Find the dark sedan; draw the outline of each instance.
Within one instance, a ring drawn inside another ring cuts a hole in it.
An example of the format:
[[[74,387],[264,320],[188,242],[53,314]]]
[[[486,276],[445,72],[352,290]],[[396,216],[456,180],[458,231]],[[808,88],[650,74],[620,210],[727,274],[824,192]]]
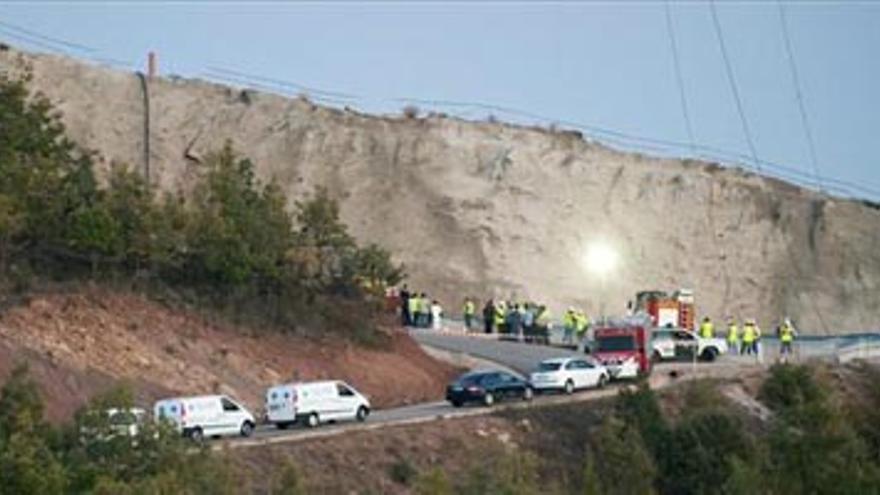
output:
[[[447,387],[446,400],[456,407],[460,407],[466,403],[474,402],[489,406],[498,401],[509,399],[529,400],[533,399],[533,391],[529,383],[518,377],[503,371],[485,371],[468,373],[462,376]]]

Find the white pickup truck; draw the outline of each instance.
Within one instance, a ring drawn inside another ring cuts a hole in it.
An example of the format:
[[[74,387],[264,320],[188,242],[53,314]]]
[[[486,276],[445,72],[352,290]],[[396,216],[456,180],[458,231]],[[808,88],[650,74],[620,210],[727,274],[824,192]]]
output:
[[[679,328],[660,328],[653,331],[652,338],[653,357],[656,361],[680,359],[693,359],[695,350],[698,359],[706,361],[714,361],[717,356],[728,353],[728,347],[724,338],[702,338],[692,331]]]

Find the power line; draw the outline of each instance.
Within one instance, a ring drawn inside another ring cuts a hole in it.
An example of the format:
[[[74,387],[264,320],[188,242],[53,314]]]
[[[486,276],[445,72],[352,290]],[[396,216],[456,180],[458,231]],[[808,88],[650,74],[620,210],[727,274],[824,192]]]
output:
[[[235,70],[214,66],[208,66],[207,70],[213,72],[224,74],[246,79],[251,79],[291,88],[297,90],[306,92],[312,95],[321,95],[333,98],[356,99],[360,98],[359,96],[335,91],[327,91],[290,81],[250,74]]]
[[[819,175],[819,169],[815,145],[803,98],[799,76],[787,26],[787,18],[783,4],[781,0],[777,0],[783,37],[795,91],[796,98],[809,150],[813,174],[821,190],[823,187],[821,179]]]
[[[682,111],[691,148],[692,154],[697,155],[694,145],[695,141],[687,104],[680,64],[670,4],[668,0],[664,2],[667,31],[669,35],[670,45],[673,57],[674,67]]]
[[[4,21],[0,21],[0,26],[4,26],[7,30],[11,30],[43,41],[44,42],[67,47],[67,48],[86,52],[93,52],[97,51],[96,49],[88,46],[45,35],[35,31],[21,27],[15,24]]]
[[[710,0],[709,2],[712,19],[718,39],[728,79],[734,98],[741,123],[751,155],[754,164],[758,173],[761,173],[761,166],[758,160],[756,150],[751,135],[733,72],[725,44],[721,26],[718,18],[715,4],[715,0]]]

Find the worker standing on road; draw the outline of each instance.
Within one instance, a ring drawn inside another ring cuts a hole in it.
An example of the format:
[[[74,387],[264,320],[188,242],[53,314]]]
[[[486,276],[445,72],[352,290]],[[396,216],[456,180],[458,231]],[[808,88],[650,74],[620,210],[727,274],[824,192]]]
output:
[[[464,300],[463,313],[465,326],[465,330],[469,332],[471,330],[473,321],[475,316],[476,306],[472,299],[468,297]]]
[[[408,310],[408,326],[415,327],[419,325],[418,318],[420,303],[420,298],[418,293],[413,292],[409,295],[407,304]]]
[[[539,343],[548,344],[549,342],[549,336],[551,321],[551,316],[549,310],[543,305],[538,307],[535,319],[535,335]]]
[[[780,326],[778,331],[778,335],[780,343],[780,358],[787,361],[789,356],[792,354],[792,344],[797,333],[790,319],[786,317]]]
[[[743,327],[742,343],[740,351],[740,354],[747,354],[751,355],[754,351],[756,354],[756,349],[757,329],[753,319],[747,319]]]
[[[422,292],[419,299],[417,325],[421,327],[426,328],[430,327],[430,308],[431,304],[427,294]]]
[[[442,330],[442,308],[437,300],[433,300],[433,301],[430,307],[431,321],[431,325],[434,330]]]
[[[585,348],[587,336],[587,331],[589,327],[590,321],[586,314],[581,309],[575,313],[575,330],[577,341],[577,352],[583,352]]]
[[[505,323],[506,315],[506,307],[505,302],[502,300],[495,305],[494,321],[496,330],[499,333],[504,333],[506,327]]]
[[[402,289],[400,292],[401,316],[401,322],[403,326],[411,326],[411,315],[409,307],[410,299],[410,293],[406,284],[404,284]]]
[[[575,318],[575,311],[573,307],[569,307],[563,317],[563,328],[564,326],[563,344],[568,345],[572,345],[573,343],[574,332],[576,323]]]
[[[737,323],[735,319],[731,317],[728,320],[728,326],[727,337],[728,349],[729,353],[733,354],[737,354],[739,337],[739,331]]]
[[[703,320],[700,326],[700,336],[707,339],[714,338],[714,325],[711,320],[707,315]]]
[[[496,311],[494,303],[492,299],[489,299],[484,306],[482,312],[483,321],[484,325],[484,332],[487,334],[491,334],[493,330],[495,318],[495,311]]]

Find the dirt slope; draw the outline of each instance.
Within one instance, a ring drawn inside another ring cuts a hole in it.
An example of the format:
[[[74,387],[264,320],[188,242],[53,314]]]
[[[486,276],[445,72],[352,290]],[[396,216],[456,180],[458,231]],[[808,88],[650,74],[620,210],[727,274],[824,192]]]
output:
[[[262,178],[276,177],[291,200],[321,184],[342,200],[343,218],[361,240],[382,243],[406,263],[412,285],[431,291],[448,307],[458,308],[463,294],[528,296],[551,302],[555,310],[577,303],[595,314],[604,296],[611,313],[619,313],[637,289],[690,287],[696,291],[698,307],[719,319],[728,314],[758,317],[764,328],[788,313],[809,333],[880,329],[880,211],[858,202],[829,197],[777,181],[704,163],[660,159],[614,151],[573,134],[490,123],[473,123],[436,116],[420,119],[378,117],[316,106],[305,100],[251,92],[193,80],[159,78],[148,82],[150,178],[164,189],[185,185],[203,157],[228,139],[254,160]],[[74,140],[101,153],[105,165],[114,160],[145,168],[144,96],[138,77],[52,56],[27,56],[34,73],[33,85],[59,105]],[[614,246],[622,260],[605,287],[582,267],[586,247],[597,240]],[[16,51],[0,52],[0,67],[13,67]]]
[[[52,419],[66,418],[89,397],[121,380],[131,384],[144,405],[161,396],[218,392],[230,394],[243,400],[256,412],[261,408],[266,386],[291,379],[296,373],[301,379],[334,378],[347,380],[369,396],[377,407],[440,399],[443,389],[455,370],[430,358],[405,334],[394,332],[390,348],[383,350],[366,350],[328,339],[318,341],[283,335],[249,336],[241,329],[225,327],[208,322],[196,314],[166,308],[140,296],[93,288],[71,293],[57,293],[35,296],[25,305],[11,309],[0,317],[0,382],[18,361],[27,360],[44,390]]]

